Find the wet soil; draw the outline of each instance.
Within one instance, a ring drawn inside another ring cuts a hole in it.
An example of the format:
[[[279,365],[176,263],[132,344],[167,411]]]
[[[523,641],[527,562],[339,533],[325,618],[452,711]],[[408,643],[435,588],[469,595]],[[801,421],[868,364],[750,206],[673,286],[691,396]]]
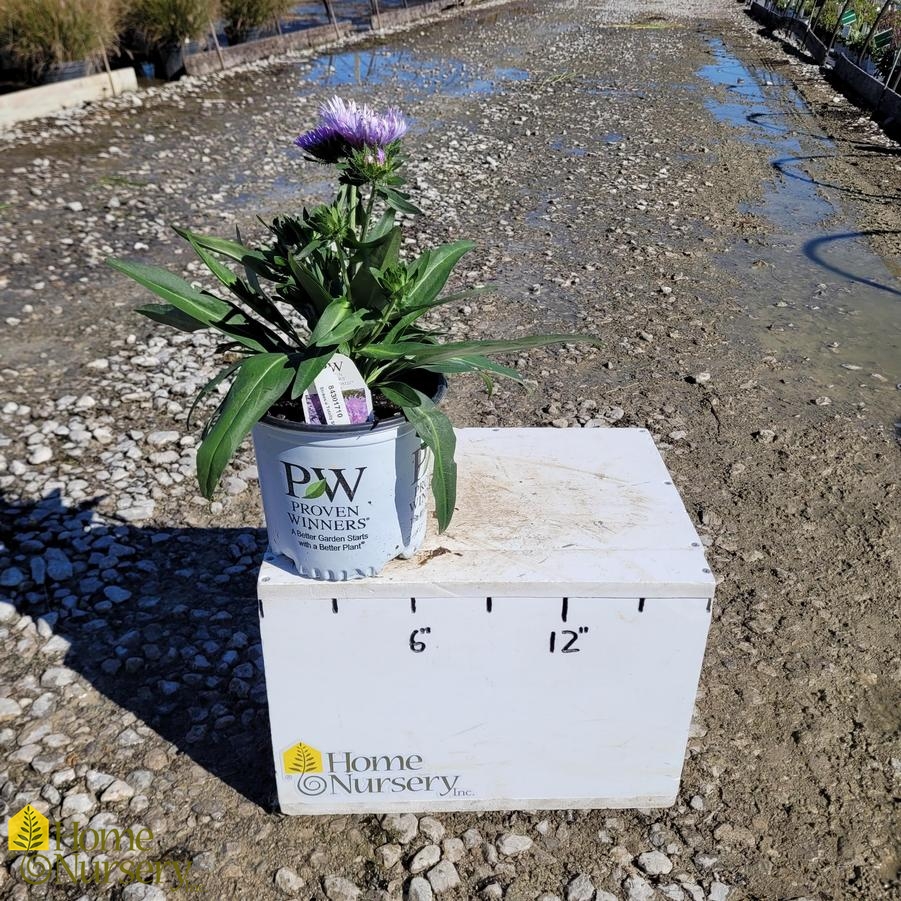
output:
[[[411,250],[442,240],[473,237],[479,248],[459,269],[460,284],[495,283],[485,301],[447,309],[446,326],[458,338],[576,329],[601,335],[601,350],[573,346],[537,352],[516,362],[536,386],[530,392],[502,385],[490,399],[477,382],[457,378],[445,405],[457,425],[577,427],[597,419],[651,429],[700,532],[720,583],[680,798],[672,810],[441,816],[450,835],[475,826],[487,837],[510,829],[536,835],[541,851],[497,873],[484,861],[458,863],[463,883],[443,898],[474,898],[491,875],[513,900],[557,892],[579,872],[620,898],[631,857],[650,847],[665,849],[687,880],[730,886],[729,899],[888,899],[899,893],[899,580],[898,447],[892,430],[900,407],[901,150],[807,65],[755,31],[736,3],[528,2],[481,10],[324,57],[279,63],[160,91],[135,108],[125,103],[21,129],[0,155],[2,218],[0,391],[40,413],[42,402],[89,391],[121,430],[183,428],[183,416],[148,398],[125,403],[84,364],[114,352],[125,354],[154,330],[130,312],[144,297],[101,264],[110,252],[155,260],[197,276],[167,230],[169,221],[209,231],[260,234],[254,220],[327,195],[327,173],[302,161],[290,140],[313,121],[316,103],[334,93],[403,106],[412,117],[409,187],[427,215],[411,227]],[[189,854],[233,848],[231,877],[222,863],[204,878],[215,897],[271,898],[274,869],[291,864],[308,883],[301,896],[322,899],[321,872],[341,873],[370,890],[397,890],[402,875],[379,872],[372,848],[384,841],[374,818],[286,819],[269,810],[268,740],[198,748],[185,740],[176,717],[153,722],[179,752],[172,773],[197,785],[195,810],[187,821],[168,816],[169,841]],[[158,492],[154,528],[237,528],[260,523],[254,492],[221,498],[215,511],[193,495]],[[218,549],[185,536],[197,574],[219,565]],[[252,570],[220,591],[237,602],[253,595]],[[25,435],[7,418],[8,457],[24,456]],[[123,694],[96,700],[108,718],[130,708]],[[190,602],[199,590],[172,577],[165,589]],[[215,835],[195,828],[206,809],[218,810]],[[231,755],[216,777],[193,763]],[[252,605],[234,623],[253,631]],[[25,495],[42,490],[39,478],[17,488]],[[91,483],[91,460],[82,459],[78,474]],[[54,461],[46,478],[72,477]],[[244,472],[252,460],[247,448],[234,466]]]

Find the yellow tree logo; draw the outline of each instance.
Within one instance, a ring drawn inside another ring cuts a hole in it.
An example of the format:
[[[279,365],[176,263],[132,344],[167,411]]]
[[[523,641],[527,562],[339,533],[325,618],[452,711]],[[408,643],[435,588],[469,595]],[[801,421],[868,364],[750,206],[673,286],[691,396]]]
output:
[[[28,803],[15,815],[8,820],[8,847],[11,852],[29,852],[49,849],[49,823],[47,818]]]
[[[309,745],[299,742],[283,752],[283,765],[285,774],[292,774],[303,775],[313,773],[321,773],[323,769],[322,756],[321,752]]]

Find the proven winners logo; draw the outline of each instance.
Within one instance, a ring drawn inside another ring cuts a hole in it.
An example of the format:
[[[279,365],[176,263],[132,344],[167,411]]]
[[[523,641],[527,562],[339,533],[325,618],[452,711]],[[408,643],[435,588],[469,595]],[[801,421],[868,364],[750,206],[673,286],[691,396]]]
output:
[[[8,820],[8,851],[18,854],[10,869],[29,885],[104,886],[123,883],[165,884],[189,891],[199,891],[203,887],[190,877],[192,862],[188,860],[161,860],[153,844],[154,837],[151,829],[86,828],[73,822],[68,833],[62,821],[55,821],[52,829],[48,818],[28,804]]]
[[[309,797],[325,795],[342,797],[381,794],[429,794],[442,798],[472,797],[473,792],[460,786],[461,774],[435,774],[423,772],[423,757],[417,754],[367,755],[346,751],[333,751],[323,752],[303,742],[299,742],[282,751],[282,765],[285,778],[297,777],[296,784],[299,791]]]

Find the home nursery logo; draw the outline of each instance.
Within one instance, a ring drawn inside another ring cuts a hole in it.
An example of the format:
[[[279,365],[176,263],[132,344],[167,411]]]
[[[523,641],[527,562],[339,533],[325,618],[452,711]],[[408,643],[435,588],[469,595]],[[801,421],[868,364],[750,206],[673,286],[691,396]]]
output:
[[[436,774],[424,772],[424,758],[418,754],[361,754],[349,751],[321,751],[303,742],[297,742],[282,751],[283,778],[296,778],[296,785],[299,792],[307,797],[388,794],[430,794],[442,798],[472,797],[474,792],[459,785],[462,778],[461,774]]]
[[[49,822],[47,818],[28,803],[20,811],[8,820],[8,849],[12,852],[31,852],[49,849]]]
[[[201,890],[203,886],[191,878],[192,862],[170,859],[160,860],[152,845],[154,837],[150,828],[124,829],[108,827],[98,829],[86,828],[73,821],[67,832],[64,822],[58,820],[51,824],[48,818],[30,804],[26,804],[20,811],[8,819],[8,850],[17,855],[9,869],[28,885],[95,886],[109,886],[119,883],[167,884],[172,887],[193,892]],[[114,859],[111,855],[121,853],[122,859]]]

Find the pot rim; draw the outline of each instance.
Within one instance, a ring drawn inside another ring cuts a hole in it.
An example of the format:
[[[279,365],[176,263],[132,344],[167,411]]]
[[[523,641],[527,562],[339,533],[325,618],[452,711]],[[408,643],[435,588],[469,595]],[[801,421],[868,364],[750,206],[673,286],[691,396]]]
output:
[[[396,427],[407,421],[402,414],[396,413],[390,417],[369,422],[344,424],[340,425],[318,424],[313,424],[277,418],[267,413],[258,421],[262,424],[291,431],[305,432],[316,434],[347,434],[362,433]]]
[[[279,419],[273,416],[268,412],[258,421],[262,424],[291,431],[303,432],[315,434],[357,434],[389,429],[398,428],[408,421],[401,412],[396,413],[389,417],[370,422],[343,424],[345,425],[313,424],[284,419]],[[431,396],[432,403],[439,404],[447,394],[448,385],[446,377],[441,375]]]

